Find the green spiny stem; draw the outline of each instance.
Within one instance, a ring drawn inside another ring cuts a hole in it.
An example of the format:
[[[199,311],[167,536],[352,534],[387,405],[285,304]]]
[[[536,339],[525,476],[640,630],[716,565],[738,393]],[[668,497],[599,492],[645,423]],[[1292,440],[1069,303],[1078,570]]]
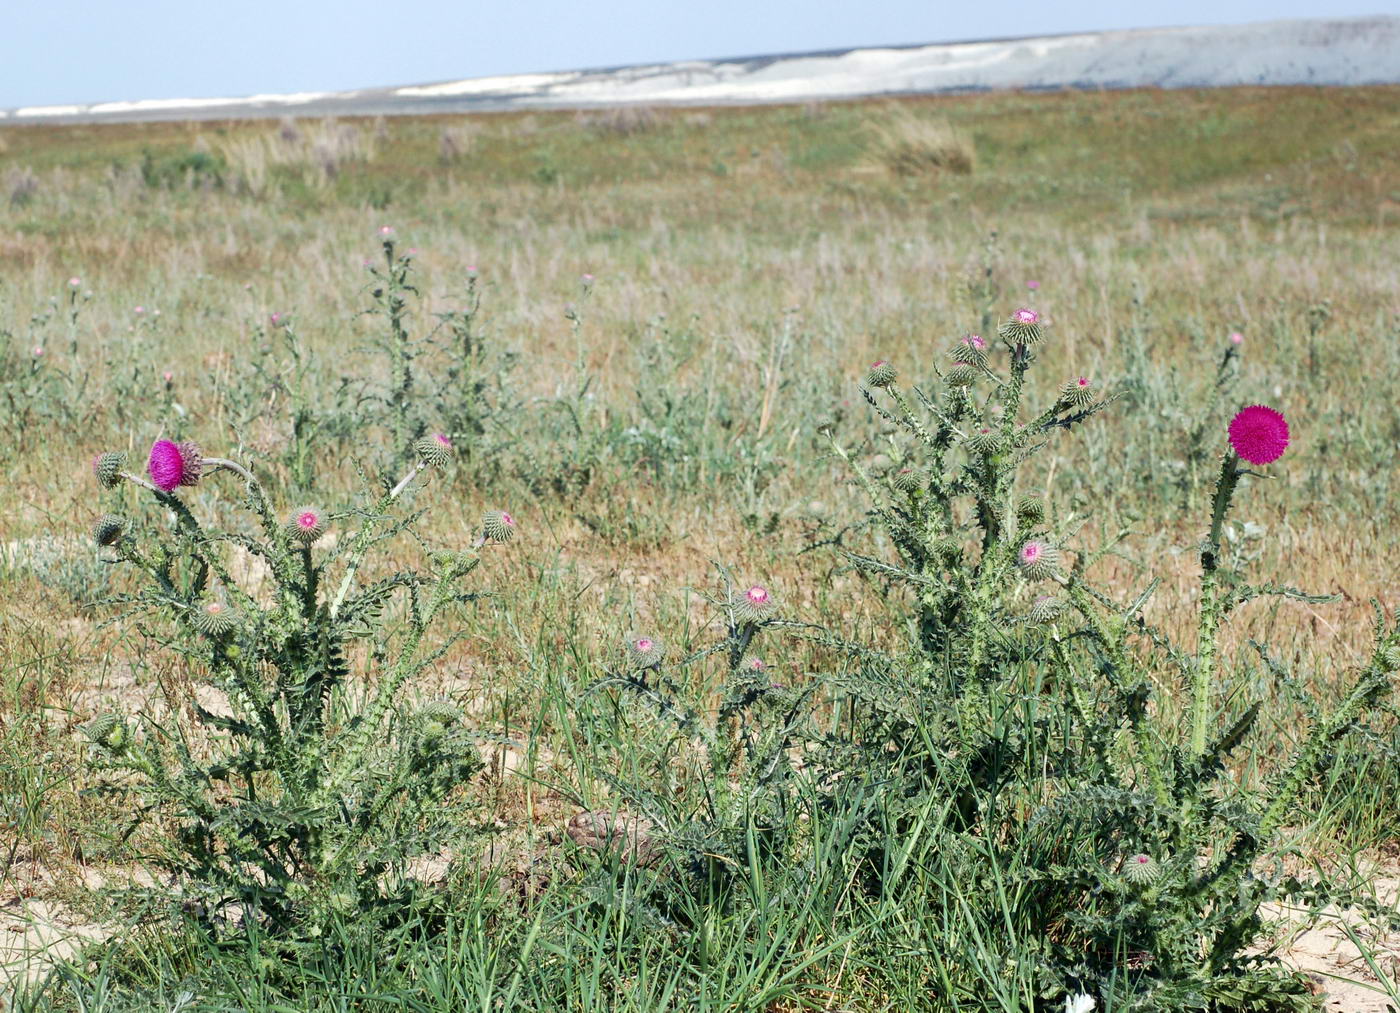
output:
[[[419,460],[376,506],[370,518],[356,535],[349,552],[346,571],[330,608],[330,616],[333,621],[337,616],[370,543],[379,522],[392,504],[412,482],[416,477],[429,467],[425,462]]]
[[[1096,607],[1083,586],[1076,579],[1067,583],[1067,591],[1073,604],[1088,621],[1103,644],[1115,673],[1115,681],[1121,683],[1121,678],[1130,671],[1130,660],[1125,646],[1123,629],[1110,627],[1102,611]],[[1157,802],[1165,808],[1172,802],[1165,778],[1162,761],[1152,729],[1145,714],[1131,722],[1131,730],[1137,750],[1147,771],[1148,779]]]
[[[1222,608],[1218,572],[1218,563],[1222,526],[1240,476],[1238,456],[1232,451],[1224,456],[1214,498],[1211,527],[1200,555],[1202,571],[1196,665],[1190,695],[1191,719],[1190,755],[1198,759],[1205,751],[1210,712],[1211,692],[1216,656],[1216,640],[1222,617]]]

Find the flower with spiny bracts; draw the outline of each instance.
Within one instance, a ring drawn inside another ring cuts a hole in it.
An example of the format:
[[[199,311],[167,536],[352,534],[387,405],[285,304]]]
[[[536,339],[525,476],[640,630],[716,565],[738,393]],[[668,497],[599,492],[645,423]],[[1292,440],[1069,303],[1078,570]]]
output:
[[[1011,345],[1033,345],[1039,343],[1043,337],[1040,322],[1040,316],[1036,311],[1026,308],[1020,308],[999,328],[999,334]]]
[[[420,723],[426,725],[438,725],[446,728],[459,724],[463,719],[463,714],[457,706],[448,701],[430,701],[422,706],[415,715],[415,719]]]
[[[94,743],[114,753],[121,753],[129,743],[129,733],[124,720],[114,713],[108,712],[98,715],[83,726],[83,730]]]
[[[897,378],[897,370],[891,363],[885,360],[880,360],[872,364],[866,376],[866,385],[873,388],[886,388],[892,386]]]
[[[955,363],[980,367],[985,365],[987,358],[988,342],[979,335],[969,334],[960,339],[950,352],[950,356]]]
[[[1055,574],[1059,556],[1058,550],[1053,546],[1041,540],[1029,540],[1023,544],[1017,553],[1017,566],[1025,577],[1030,580],[1041,580],[1049,578]]]
[[[1400,645],[1384,645],[1377,651],[1377,659],[1383,671],[1390,672],[1400,670]]]
[[[961,540],[948,534],[939,538],[934,542],[932,548],[935,555],[946,563],[952,563],[958,560],[961,555],[963,546]]]
[[[121,481],[120,473],[126,462],[126,456],[124,452],[108,451],[95,456],[93,463],[93,472],[103,487],[110,489],[115,488]]]
[[[1067,381],[1060,390],[1060,403],[1077,408],[1082,408],[1092,403],[1097,396],[1090,378],[1080,376]]]
[[[482,526],[482,535],[488,541],[500,543],[508,542],[514,537],[516,524],[511,514],[505,511],[496,510],[487,512],[483,517]]]
[[[1039,624],[1051,623],[1063,613],[1064,605],[1059,598],[1049,595],[1040,595],[1034,601],[1029,616],[1032,623]]]
[[[1123,875],[1131,884],[1142,886],[1148,885],[1156,881],[1161,872],[1159,864],[1150,855],[1140,853],[1131,856],[1125,860],[1123,867]]]
[[[738,668],[739,671],[752,674],[758,674],[766,672],[768,667],[766,663],[759,657],[750,655],[743,658],[740,662]]]
[[[1027,495],[1020,498],[1017,504],[1017,517],[1025,525],[1032,526],[1042,523],[1046,515],[1043,501],[1040,497],[1033,495]]]
[[[731,598],[731,606],[739,623],[744,624],[759,623],[771,616],[776,608],[776,603],[769,589],[762,585],[755,584],[741,591],[736,591]]]
[[[999,444],[997,434],[991,427],[983,426],[972,431],[968,437],[968,444],[977,454],[988,455],[995,453]]]
[[[912,493],[918,491],[922,488],[923,478],[919,471],[905,467],[896,471],[891,478],[891,483],[896,490],[906,493]]]
[[[447,434],[437,433],[424,436],[415,441],[414,446],[415,452],[423,462],[429,465],[439,467],[446,465],[452,456],[454,451],[453,442]]]
[[[194,611],[192,619],[193,625],[202,633],[208,636],[217,638],[228,634],[237,626],[238,618],[236,611],[224,602],[217,600],[209,600],[200,604]]]
[[[324,516],[320,510],[310,505],[297,508],[284,526],[284,531],[290,540],[303,546],[309,546],[320,538],[326,531]]]
[[[148,472],[154,485],[165,492],[171,492],[178,486],[195,486],[203,473],[203,456],[197,444],[187,441],[178,444],[169,440],[158,440],[152,446],[148,461]]]
[[[974,367],[959,363],[950,368],[944,375],[944,382],[951,387],[965,387],[970,385],[976,380],[978,373]]]
[[[657,638],[647,635],[633,635],[627,639],[626,650],[629,661],[636,669],[645,669],[652,668],[660,664],[665,654],[665,644]]]
[[[108,513],[101,516],[94,524],[92,528],[92,537],[97,546],[106,547],[114,545],[121,537],[125,529],[125,520],[120,516]]]

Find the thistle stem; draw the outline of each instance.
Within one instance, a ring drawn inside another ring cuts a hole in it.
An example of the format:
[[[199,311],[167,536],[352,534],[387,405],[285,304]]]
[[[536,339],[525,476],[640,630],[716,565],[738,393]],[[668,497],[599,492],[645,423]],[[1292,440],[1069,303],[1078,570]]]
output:
[[[1200,554],[1202,572],[1196,664],[1190,698],[1192,722],[1189,755],[1197,757],[1204,755],[1210,714],[1211,686],[1216,662],[1216,641],[1221,619],[1221,603],[1218,570],[1222,526],[1241,473],[1237,454],[1232,451],[1224,456],[1214,498],[1211,527]]]

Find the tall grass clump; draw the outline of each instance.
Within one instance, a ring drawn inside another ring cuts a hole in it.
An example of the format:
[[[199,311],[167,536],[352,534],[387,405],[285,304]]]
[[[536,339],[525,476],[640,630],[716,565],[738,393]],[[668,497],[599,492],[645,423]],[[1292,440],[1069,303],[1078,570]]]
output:
[[[946,171],[962,175],[971,174],[976,168],[976,150],[971,137],[945,120],[919,116],[902,107],[893,107],[869,125],[872,155],[878,163],[897,176],[914,177]]]

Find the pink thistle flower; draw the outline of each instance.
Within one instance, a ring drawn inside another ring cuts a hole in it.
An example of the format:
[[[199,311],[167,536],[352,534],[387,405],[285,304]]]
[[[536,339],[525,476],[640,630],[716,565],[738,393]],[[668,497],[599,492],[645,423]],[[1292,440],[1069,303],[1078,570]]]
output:
[[[382,239],[389,239],[395,236],[395,231],[393,227],[386,225],[382,225],[377,231],[377,235]]]
[[[885,360],[879,360],[872,364],[867,373],[866,380],[867,386],[877,388],[886,388],[892,386],[897,378],[897,370],[891,363]]]
[[[203,459],[198,447],[190,441],[178,444],[168,440],[158,440],[152,446],[148,461],[148,472],[154,484],[163,491],[170,492],[178,486],[192,486],[198,483],[202,470]]]
[[[44,348],[41,346],[36,346],[32,349],[32,353],[35,358],[41,358],[44,354]]]
[[[1238,345],[1242,344],[1244,337],[1241,332],[1236,331],[1229,334],[1229,339],[1234,345]]]
[[[627,643],[627,653],[634,666],[639,669],[651,668],[660,664],[665,654],[665,645],[659,640],[651,636],[643,635],[630,637]]]
[[[406,255],[411,256],[417,255],[419,251],[416,247],[411,247],[406,250]]]
[[[1290,440],[1289,428],[1285,417],[1273,408],[1261,405],[1251,405],[1238,412],[1229,424],[1228,434],[1230,443],[1240,458],[1252,464],[1268,464],[1278,459],[1288,447]]]
[[[163,375],[163,379],[166,384],[170,385],[173,379],[173,371],[166,371],[161,375]]]
[[[1059,558],[1058,550],[1053,546],[1041,540],[1029,540],[1018,549],[1016,562],[1022,573],[1027,579],[1034,580],[1046,579],[1054,574]]]
[[[134,306],[133,312],[138,315],[145,314],[145,307],[141,305]]]
[[[1028,289],[1032,291],[1038,290],[1040,283],[1036,280],[1030,280],[1026,283]]]
[[[585,272],[581,276],[582,282],[586,285],[590,285],[594,282],[595,278],[593,274]]]
[[[479,273],[479,268],[475,265],[468,265],[465,269],[469,278],[475,278]]]
[[[319,509],[309,506],[303,506],[294,511],[291,518],[284,527],[285,532],[291,540],[303,546],[309,546],[320,538],[325,532],[326,526],[323,514]]]
[[[75,289],[81,287],[81,279],[75,276],[69,279],[68,282],[69,287]]]
[[[1035,324],[1039,322],[1039,315],[1037,312],[1027,308],[1020,308],[1014,313],[1013,317],[1017,323],[1026,324]]]
[[[285,315],[280,312],[272,312],[269,317],[269,321],[272,327],[276,328],[282,326],[285,321]]]
[[[755,623],[763,621],[776,609],[776,603],[770,590],[762,585],[755,584],[750,586],[741,593],[734,595],[731,604],[739,623]]]
[[[502,543],[510,541],[514,536],[516,528],[516,523],[510,513],[502,510],[489,511],[484,515],[482,525],[482,537],[487,541]]]

